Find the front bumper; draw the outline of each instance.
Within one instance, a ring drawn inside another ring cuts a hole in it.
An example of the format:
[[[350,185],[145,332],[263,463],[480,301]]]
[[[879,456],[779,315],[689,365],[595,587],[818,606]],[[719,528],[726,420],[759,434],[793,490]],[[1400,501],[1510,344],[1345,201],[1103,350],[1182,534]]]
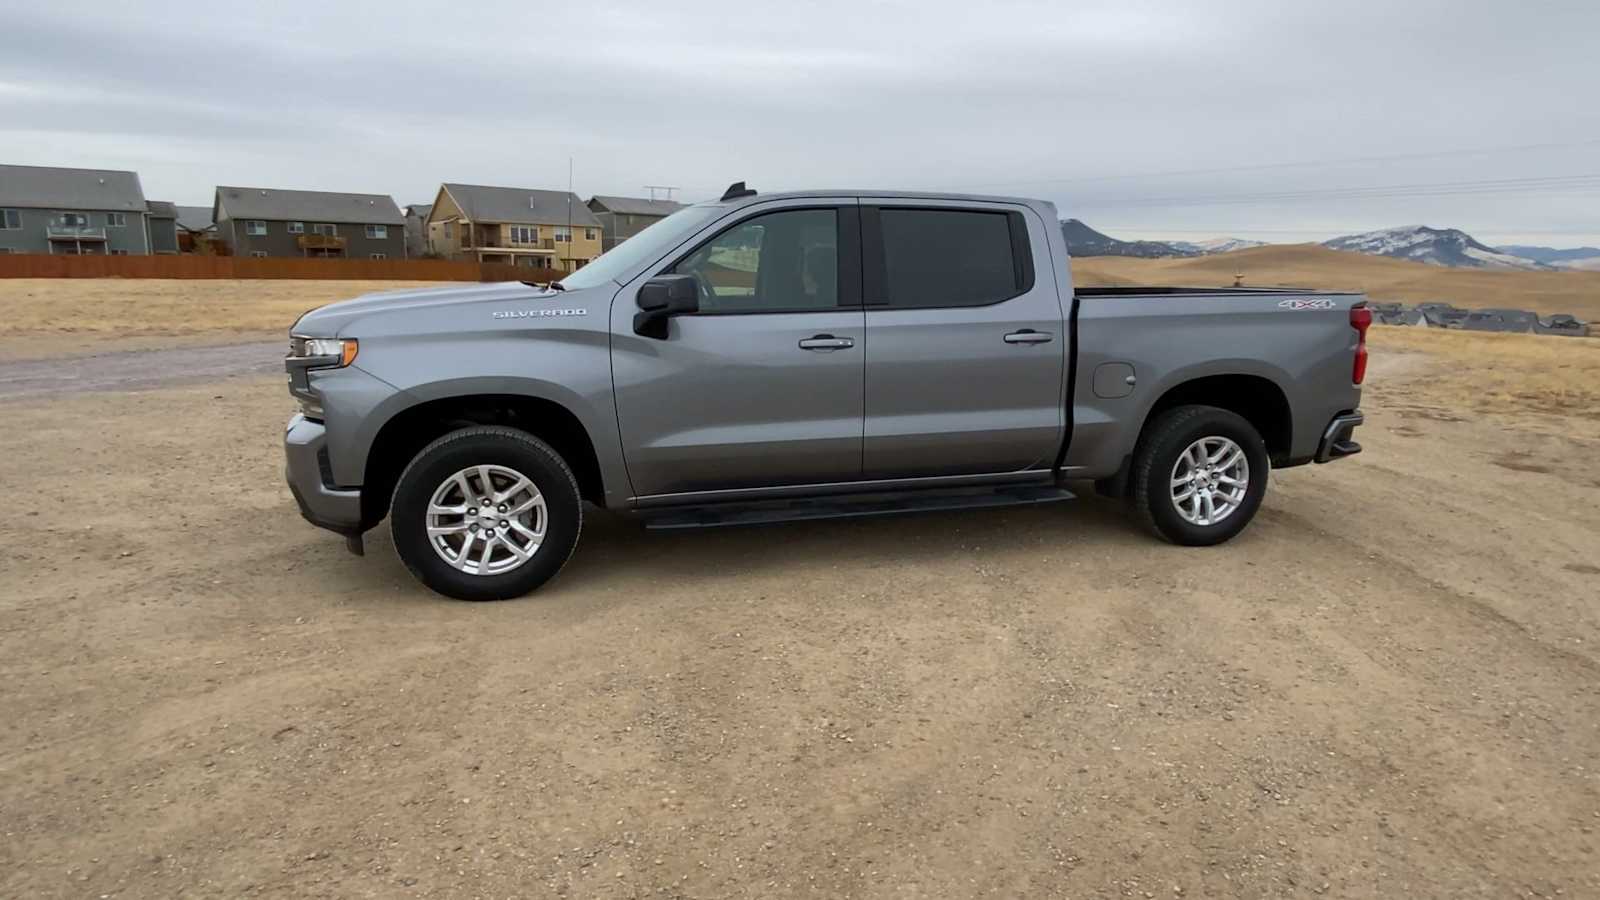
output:
[[[1324,431],[1315,459],[1316,463],[1325,463],[1360,453],[1363,447],[1352,439],[1354,429],[1364,423],[1364,415],[1357,410],[1335,416]]]
[[[326,454],[326,431],[323,424],[296,413],[289,421],[284,440],[286,460],[285,478],[303,517],[313,524],[349,537],[362,534],[361,491],[340,489],[331,485],[331,473]]]

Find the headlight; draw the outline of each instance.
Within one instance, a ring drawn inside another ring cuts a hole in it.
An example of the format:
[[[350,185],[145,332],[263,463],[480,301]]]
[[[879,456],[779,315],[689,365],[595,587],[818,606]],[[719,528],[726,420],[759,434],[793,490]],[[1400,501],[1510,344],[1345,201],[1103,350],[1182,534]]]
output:
[[[358,351],[358,341],[354,339],[322,338],[312,338],[300,336],[291,336],[289,359],[305,361],[309,367],[342,367],[350,365],[356,358]]]

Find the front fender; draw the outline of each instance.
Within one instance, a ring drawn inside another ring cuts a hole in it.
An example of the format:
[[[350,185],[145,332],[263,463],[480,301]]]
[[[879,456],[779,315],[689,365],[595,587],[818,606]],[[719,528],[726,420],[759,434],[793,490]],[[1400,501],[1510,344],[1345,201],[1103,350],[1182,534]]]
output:
[[[629,495],[613,397],[607,332],[532,326],[487,334],[399,337],[362,343],[356,366],[397,389],[353,421],[337,440],[335,475],[341,484],[360,484],[374,442],[383,427],[404,410],[430,401],[479,395],[507,395],[540,399],[562,406],[576,417],[590,437],[600,468],[608,504],[622,504]]]

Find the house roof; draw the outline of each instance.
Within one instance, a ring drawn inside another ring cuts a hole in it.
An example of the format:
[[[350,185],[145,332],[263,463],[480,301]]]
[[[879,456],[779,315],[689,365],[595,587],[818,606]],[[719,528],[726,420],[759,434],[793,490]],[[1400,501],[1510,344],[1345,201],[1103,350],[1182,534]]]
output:
[[[408,216],[415,216],[425,220],[431,213],[434,204],[410,204],[405,209]]]
[[[174,219],[178,217],[177,207],[173,203],[165,201],[150,200],[146,202],[147,213],[153,218]]]
[[[186,206],[177,206],[177,217],[179,226],[188,231],[195,232],[201,232],[213,227],[212,207]]]
[[[499,187],[445,183],[442,188],[447,191],[469,221],[487,223],[517,223],[563,225],[569,222],[575,226],[599,227],[600,223],[577,196],[569,192],[523,188]]]
[[[217,186],[214,210],[225,209],[228,218],[356,224],[383,224],[404,225],[404,218],[392,197],[383,195]]]
[[[145,211],[145,200],[137,174],[127,171],[0,165],[0,206],[31,208],[45,208],[130,211],[141,212]]]
[[[667,216],[685,206],[674,201],[614,196],[596,195],[589,200],[591,205],[599,204],[606,211],[620,214],[654,216]]]

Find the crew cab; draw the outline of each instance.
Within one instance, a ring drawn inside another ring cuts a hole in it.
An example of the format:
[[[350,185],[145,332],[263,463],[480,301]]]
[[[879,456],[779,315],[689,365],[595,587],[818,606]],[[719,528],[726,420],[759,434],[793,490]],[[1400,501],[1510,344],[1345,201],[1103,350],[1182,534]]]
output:
[[[1127,501],[1154,534],[1179,545],[1216,545],[1241,532],[1263,501],[1269,470],[1354,455],[1370,313],[1359,294],[1239,288],[1075,288],[1055,207],[1048,202],[1004,197],[873,191],[806,191],[762,196],[738,183],[718,200],[687,206],[554,284],[512,283],[374,294],[309,311],[292,327],[287,365],[290,392],[301,407],[285,432],[288,485],[307,520],[343,535],[359,554],[364,533],[387,518],[399,557],[424,584],[448,596],[482,601],[524,595],[557,574],[576,547],[586,504],[638,516],[648,528],[684,528],[1062,501],[1083,481]]]

